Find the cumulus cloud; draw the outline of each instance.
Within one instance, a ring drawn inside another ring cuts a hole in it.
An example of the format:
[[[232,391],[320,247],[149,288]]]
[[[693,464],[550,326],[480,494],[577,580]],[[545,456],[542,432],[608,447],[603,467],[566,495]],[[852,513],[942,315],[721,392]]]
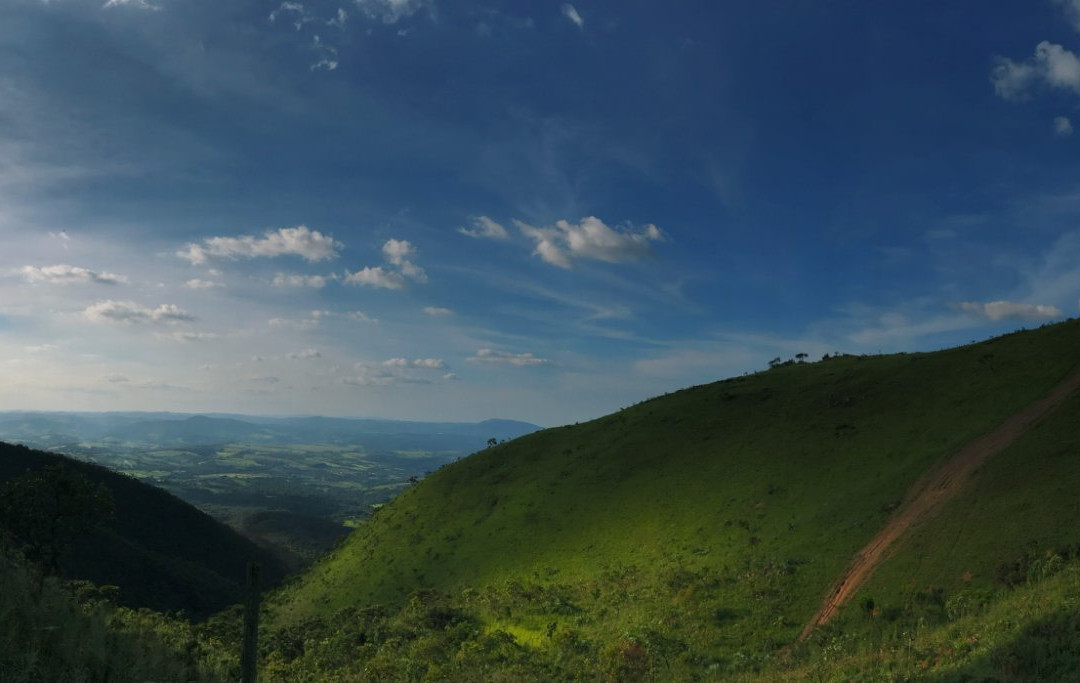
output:
[[[163,304],[155,308],[148,308],[129,301],[121,301],[107,300],[90,305],[84,311],[84,317],[93,322],[109,322],[129,324],[156,323],[172,324],[197,320],[194,316],[172,304]]]
[[[276,287],[304,287],[316,289],[320,289],[326,286],[328,278],[324,276],[314,275],[310,276],[300,275],[288,275],[281,273],[277,273],[272,281],[272,285]]]
[[[387,24],[393,24],[416,13],[429,4],[427,0],[353,0],[360,10],[370,18],[379,20]]]
[[[1042,83],[1053,88],[1068,90],[1080,95],[1080,57],[1058,44],[1042,41],[1036,47],[1034,55],[1023,62],[1017,62],[1005,57],[999,57],[991,72],[991,81],[997,95],[1007,100],[1020,100],[1027,96],[1028,92],[1035,84]]]
[[[205,239],[201,244],[190,243],[176,255],[194,265],[202,265],[212,258],[232,260],[275,257],[289,255],[299,256],[310,263],[336,258],[343,245],[329,236],[302,226],[268,231],[261,237],[250,236],[232,237],[213,237]]]
[[[347,284],[389,289],[405,289],[408,280],[422,283],[428,281],[425,271],[413,263],[410,259],[416,252],[415,247],[409,242],[405,240],[389,239],[382,247],[383,257],[392,268],[385,268],[381,266],[366,267],[356,272],[346,271],[343,280]]]
[[[1009,320],[1021,320],[1032,321],[1045,320],[1062,316],[1062,311],[1055,306],[1009,302],[1004,300],[983,303],[975,302],[964,302],[957,305],[961,310],[992,321]]]
[[[561,6],[561,11],[564,17],[565,17],[575,25],[579,30],[583,30],[584,26],[584,21],[583,19],[573,5],[566,3]]]
[[[224,287],[224,284],[218,282],[199,279],[190,279],[183,286],[186,288],[196,290],[203,290]]]
[[[550,362],[546,359],[537,357],[530,353],[513,354],[505,351],[484,348],[478,350],[474,356],[469,358],[468,361],[476,363],[495,364],[504,364],[516,366],[531,366],[544,365]]]
[[[387,262],[397,267],[403,276],[421,282],[426,282],[427,278],[425,271],[411,262],[410,257],[414,255],[416,250],[410,242],[403,240],[390,239],[383,245],[382,252]]]
[[[65,284],[97,284],[114,285],[127,282],[127,277],[108,272],[99,272],[84,268],[63,264],[43,267],[29,266],[22,267],[21,271],[27,280],[34,283]]]
[[[509,235],[506,229],[500,224],[486,216],[478,216],[471,219],[473,228],[459,227],[457,232],[473,238],[500,239],[507,239]]]
[[[437,317],[453,315],[453,311],[448,308],[429,306],[423,308],[423,312],[428,315]]]
[[[1062,116],[1057,116],[1053,122],[1053,126],[1055,134],[1061,137],[1069,137],[1073,132],[1073,127],[1069,118]]]
[[[575,224],[565,220],[558,220],[553,227],[537,228],[515,219],[515,223],[522,233],[536,242],[534,253],[547,263],[563,268],[572,268],[574,259],[589,259],[615,263],[638,260],[651,254],[651,243],[665,239],[658,227],[650,223],[638,231],[631,228],[613,229],[597,218],[589,216]]]
[[[400,273],[388,270],[380,266],[366,267],[356,272],[346,271],[344,282],[348,284],[398,290],[403,289],[406,285],[405,279]]]

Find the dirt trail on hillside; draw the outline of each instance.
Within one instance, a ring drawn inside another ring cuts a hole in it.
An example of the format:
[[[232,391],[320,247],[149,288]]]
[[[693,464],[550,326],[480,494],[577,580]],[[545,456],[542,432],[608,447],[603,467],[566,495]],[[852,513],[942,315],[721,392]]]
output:
[[[856,554],[842,578],[832,588],[824,600],[822,606],[805,628],[798,640],[803,641],[818,627],[828,622],[836,613],[839,607],[865,583],[876,568],[884,560],[886,550],[898,539],[905,535],[915,523],[927,519],[959,492],[971,473],[989,458],[1004,450],[1036,422],[1050,412],[1080,387],[1080,372],[1075,372],[1060,383],[1045,397],[1034,402],[1008,418],[996,428],[969,443],[954,455],[931,468],[909,489],[901,505],[878,534]]]

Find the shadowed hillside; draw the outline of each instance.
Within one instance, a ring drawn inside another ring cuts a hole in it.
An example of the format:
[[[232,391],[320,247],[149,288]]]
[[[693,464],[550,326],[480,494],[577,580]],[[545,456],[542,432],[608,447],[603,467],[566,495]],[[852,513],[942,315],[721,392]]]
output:
[[[261,563],[267,580],[275,583],[284,577],[284,567],[275,557],[227,527],[168,493],[96,465],[0,442],[0,483],[50,465],[59,464],[107,487],[115,503],[115,514],[100,527],[92,529],[76,540],[60,560],[60,572],[66,578],[88,580],[100,585],[119,585],[121,604],[165,611],[182,610],[194,616],[204,616],[240,601],[246,563],[253,560]]]

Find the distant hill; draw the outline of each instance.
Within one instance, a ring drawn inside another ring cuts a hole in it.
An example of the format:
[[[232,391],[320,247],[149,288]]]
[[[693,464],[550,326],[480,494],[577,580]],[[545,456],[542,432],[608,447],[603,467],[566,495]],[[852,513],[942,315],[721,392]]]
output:
[[[165,447],[209,445],[233,442],[270,445],[328,443],[363,445],[368,451],[391,450],[420,450],[438,452],[470,453],[485,447],[488,439],[507,440],[541,429],[536,425],[512,420],[491,419],[476,423],[449,423],[391,420],[312,417],[291,418],[219,415],[188,415],[171,413],[88,413],[10,412],[0,414],[0,439],[52,448],[87,440],[120,443],[134,443]]]
[[[194,616],[204,616],[240,601],[247,561],[259,562],[268,583],[278,582],[285,576],[285,568],[279,560],[234,531],[167,492],[96,465],[20,446],[0,443],[0,483],[50,464],[61,464],[106,487],[114,498],[116,511],[112,520],[77,541],[61,562],[61,572],[67,578],[88,580],[98,584],[120,586],[120,604],[151,608],[161,611],[183,610]]]
[[[939,352],[866,357],[844,356],[792,365],[675,392],[581,425],[543,430],[443,467],[403,493],[306,574],[274,597],[270,630],[282,636],[303,627],[330,640],[351,630],[373,639],[385,623],[414,628],[415,651],[389,639],[335,665],[321,664],[329,651],[296,654],[291,673],[335,668],[339,673],[386,665],[386,679],[463,674],[462,666],[493,666],[505,676],[565,678],[600,667],[613,679],[712,679],[724,674],[774,679],[785,666],[806,676],[830,679],[822,654],[829,646],[838,652],[885,652],[899,635],[933,627],[926,641],[940,643],[949,620],[966,618],[1080,553],[1080,396],[1073,394],[964,480],[952,484],[955,496],[896,543],[870,581],[809,643],[791,651],[801,631],[859,550],[887,523],[925,472],[1042,397],[1080,368],[1080,321],[1072,321]],[[1039,632],[1037,608],[1025,606],[1025,623],[997,622],[993,645],[965,632],[930,654],[897,654],[897,666],[946,666],[973,675],[1024,679],[1023,671],[1066,671],[1071,660],[1055,659],[1029,665],[1023,629]],[[383,658],[391,651],[414,666],[393,668]],[[1055,630],[1056,643],[1080,643]]]

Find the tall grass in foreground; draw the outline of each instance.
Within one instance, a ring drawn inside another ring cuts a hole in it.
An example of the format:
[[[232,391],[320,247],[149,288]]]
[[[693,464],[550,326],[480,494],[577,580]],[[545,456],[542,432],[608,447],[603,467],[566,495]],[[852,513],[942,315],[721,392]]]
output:
[[[231,658],[211,643],[200,638],[189,623],[148,611],[113,607],[105,598],[106,592],[84,583],[80,601],[70,587],[55,578],[40,579],[35,569],[0,547],[0,680],[6,683],[106,681],[216,681],[230,679]]]

